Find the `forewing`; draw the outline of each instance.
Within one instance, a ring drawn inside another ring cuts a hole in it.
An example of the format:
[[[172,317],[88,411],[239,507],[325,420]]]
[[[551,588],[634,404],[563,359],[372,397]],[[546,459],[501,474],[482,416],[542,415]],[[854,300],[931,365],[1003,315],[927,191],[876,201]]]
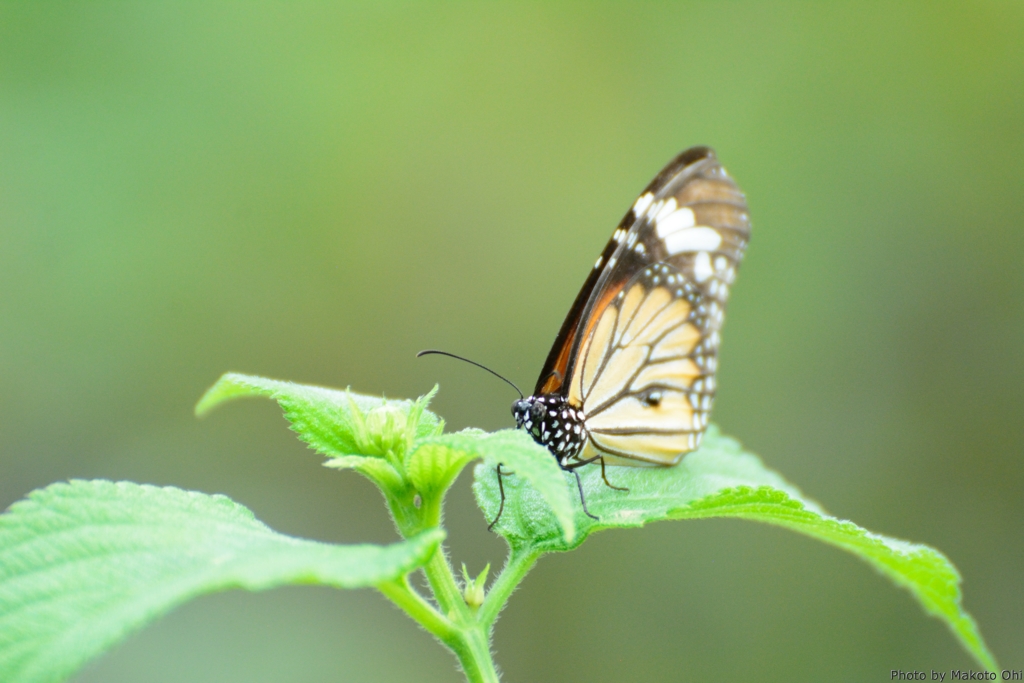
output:
[[[750,233],[749,217],[744,196],[718,162],[713,151],[705,147],[694,147],[677,156],[651,182],[624,217],[597,261],[567,316],[545,363],[535,389],[535,395],[555,393],[569,394],[565,380],[575,372],[583,343],[593,331],[604,310],[634,276],[649,265],[665,262],[683,274],[708,300],[708,332],[721,327],[725,302]]]
[[[708,302],[708,325],[713,330],[721,326],[726,301],[750,235],[749,213],[744,195],[708,148],[695,148],[683,153],[663,170],[637,199],[622,221],[629,228],[613,236],[613,241],[621,241],[620,248],[611,256],[614,262],[609,264],[608,282],[627,280],[648,265],[663,262],[672,266],[697,288]]]

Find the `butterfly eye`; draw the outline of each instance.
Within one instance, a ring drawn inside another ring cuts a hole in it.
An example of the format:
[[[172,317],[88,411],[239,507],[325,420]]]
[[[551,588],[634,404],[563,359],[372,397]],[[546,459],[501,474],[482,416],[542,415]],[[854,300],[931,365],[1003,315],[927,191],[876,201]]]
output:
[[[662,391],[657,389],[649,389],[642,393],[639,398],[649,407],[655,407],[659,406],[662,400]]]
[[[512,413],[516,421],[517,428],[522,427],[529,412],[529,404],[524,400],[520,399],[515,401],[512,406]]]
[[[532,420],[536,425],[542,422],[545,416],[546,410],[546,406],[536,401],[531,408],[531,416]]]

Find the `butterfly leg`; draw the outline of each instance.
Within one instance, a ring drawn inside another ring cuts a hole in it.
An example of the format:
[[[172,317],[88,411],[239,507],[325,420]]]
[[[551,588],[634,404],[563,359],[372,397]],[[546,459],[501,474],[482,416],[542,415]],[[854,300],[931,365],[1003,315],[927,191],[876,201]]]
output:
[[[603,457],[599,457],[601,466],[601,470],[602,478],[605,484],[610,488],[620,491],[628,492],[630,488],[624,487],[619,487],[611,484],[608,480],[606,476],[606,469],[605,460]]]
[[[599,521],[599,517],[592,514],[587,508],[581,480],[580,476],[576,468],[572,468],[570,471],[574,474],[577,482],[581,503],[585,514],[596,521]]]
[[[579,460],[569,465],[563,466],[563,469],[570,470],[574,470],[579,467],[599,460],[601,465],[602,478],[605,484],[610,488],[620,491],[629,491],[628,487],[619,487],[611,484],[608,480],[606,474],[606,465],[604,457],[600,455],[599,455],[583,460]]]
[[[502,515],[505,501],[505,494],[503,486],[502,477],[513,473],[509,472],[502,472],[502,465],[500,462],[496,467],[497,480],[499,485],[500,497],[500,504],[498,513],[494,520],[488,525],[487,530],[491,531],[495,524],[498,522]]]

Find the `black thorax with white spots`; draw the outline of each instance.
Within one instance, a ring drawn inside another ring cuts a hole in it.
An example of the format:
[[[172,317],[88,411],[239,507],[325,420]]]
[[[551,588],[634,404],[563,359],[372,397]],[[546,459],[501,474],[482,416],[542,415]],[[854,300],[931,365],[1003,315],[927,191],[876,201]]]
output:
[[[565,397],[555,394],[549,394],[540,396],[532,396],[513,402],[512,411],[518,428],[525,428],[538,443],[548,448],[562,467],[566,467],[580,452],[588,437],[583,412],[569,405]]]

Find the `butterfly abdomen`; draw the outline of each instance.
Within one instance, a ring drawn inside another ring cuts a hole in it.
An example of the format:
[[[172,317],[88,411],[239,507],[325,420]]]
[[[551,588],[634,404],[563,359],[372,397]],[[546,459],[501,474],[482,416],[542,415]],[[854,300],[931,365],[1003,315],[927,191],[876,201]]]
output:
[[[563,466],[579,454],[587,440],[588,435],[585,425],[585,417],[583,413],[569,404],[565,398],[556,394],[533,396],[515,401],[512,410],[518,428],[524,429],[540,444],[546,447]]]

